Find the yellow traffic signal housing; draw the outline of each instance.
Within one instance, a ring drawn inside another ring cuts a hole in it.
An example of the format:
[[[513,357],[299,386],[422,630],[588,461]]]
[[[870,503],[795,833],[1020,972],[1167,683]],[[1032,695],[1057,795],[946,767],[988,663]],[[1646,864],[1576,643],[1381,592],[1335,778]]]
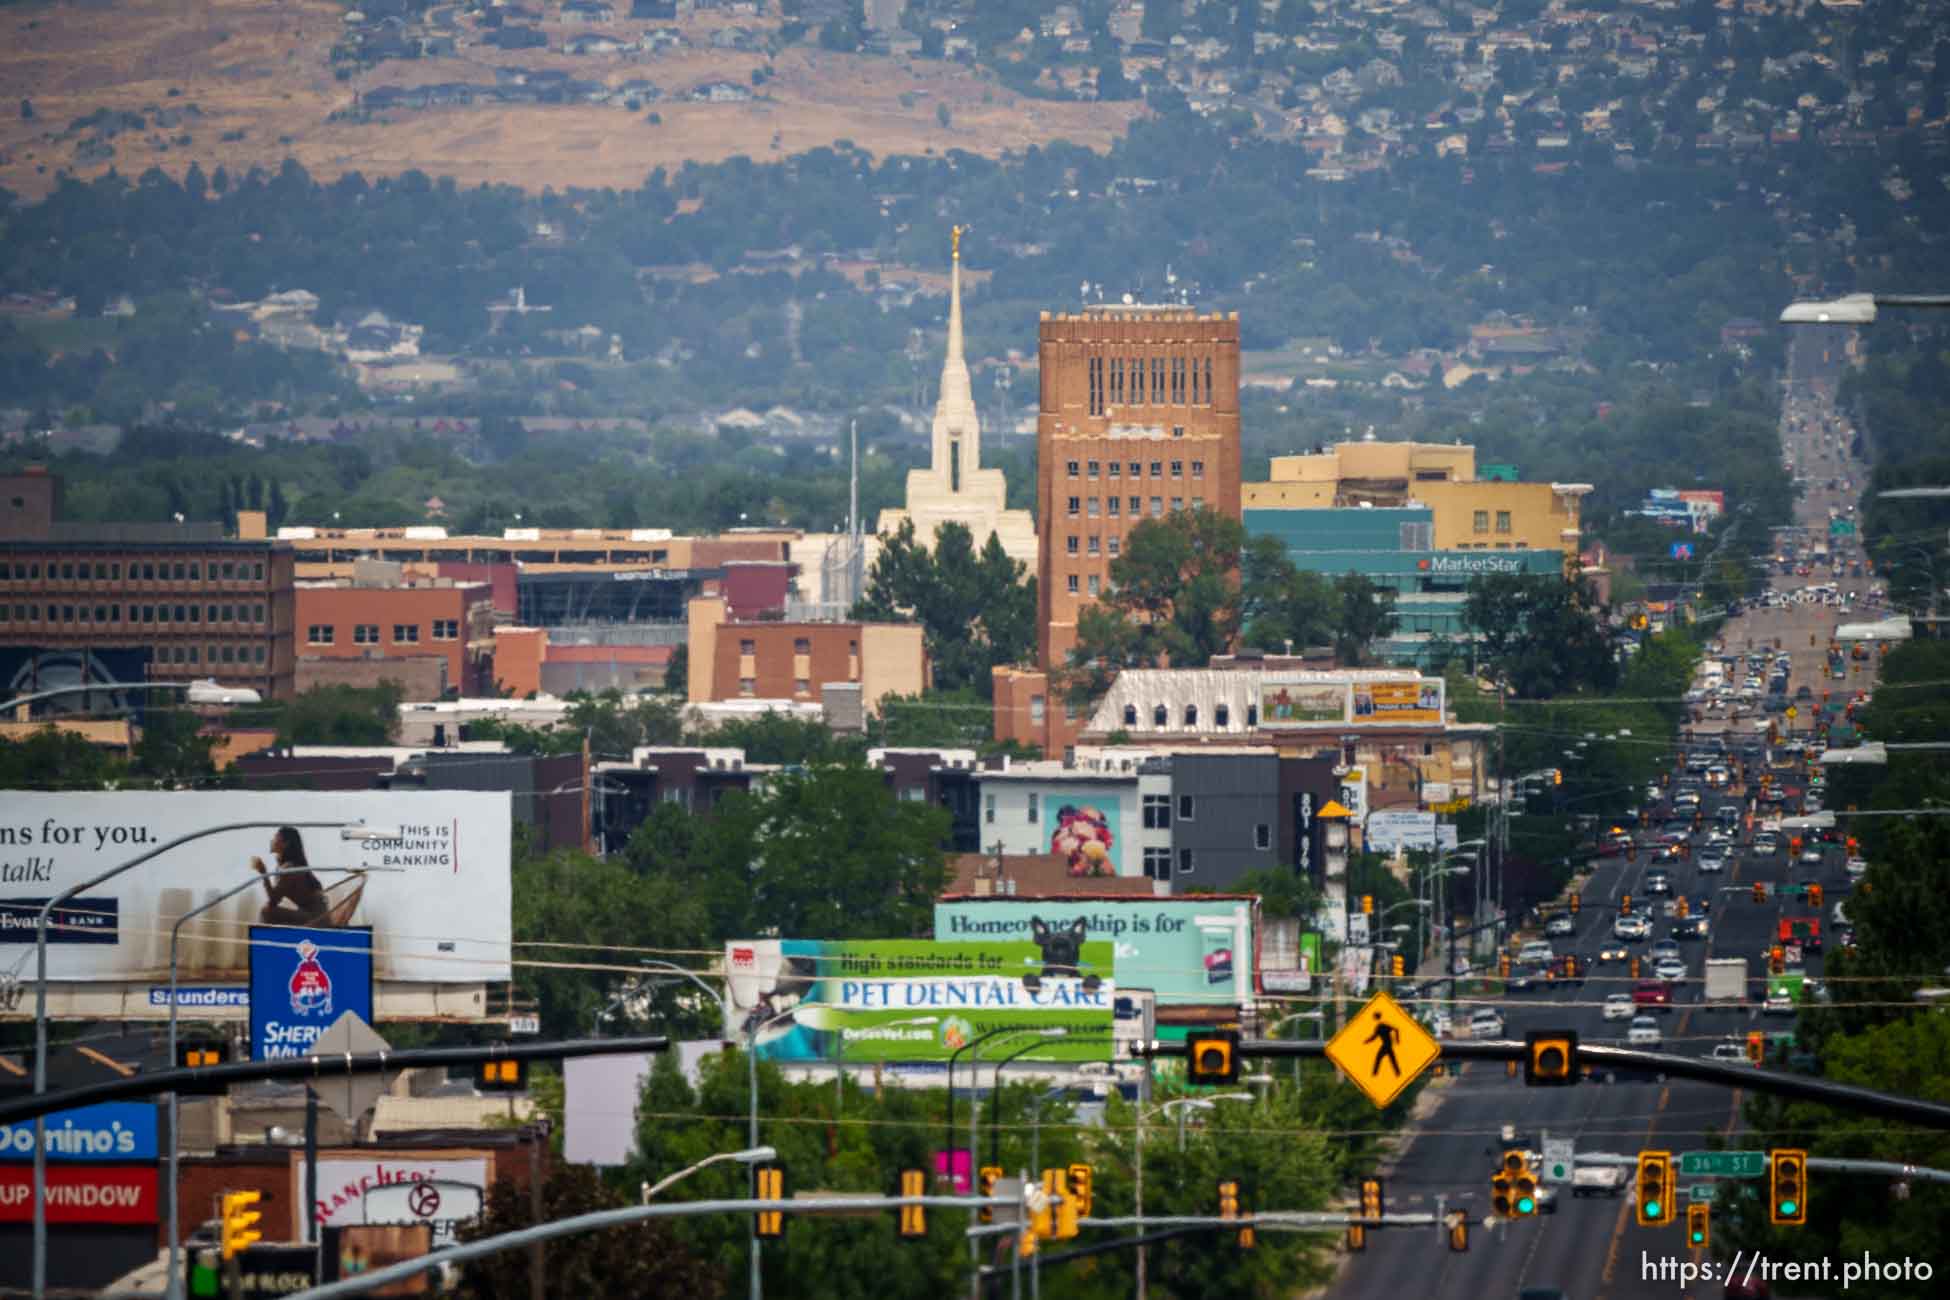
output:
[[[1618,915],[1623,916],[1630,916],[1632,912],[1632,896],[1628,894],[1619,894],[1618,899]]]
[[[784,1199],[783,1169],[776,1165],[763,1165],[754,1168],[754,1198],[763,1201],[779,1201]],[[783,1236],[784,1215],[781,1210],[758,1211],[755,1215],[755,1235],[761,1238],[777,1238]]]
[[[1513,1178],[1513,1209],[1516,1217],[1534,1217],[1538,1210],[1537,1190],[1536,1179],[1527,1166]]]
[[[250,1245],[262,1239],[262,1232],[255,1226],[261,1221],[261,1213],[251,1207],[261,1202],[261,1192],[254,1190],[223,1193],[221,1200],[221,1258],[228,1262]]]
[[[1491,1182],[1492,1192],[1491,1202],[1494,1213],[1501,1218],[1517,1218],[1516,1203],[1516,1182],[1518,1174],[1525,1168],[1525,1160],[1522,1152],[1517,1149],[1504,1152],[1501,1162],[1493,1174]]]
[[[1672,1199],[1674,1176],[1670,1153],[1666,1151],[1641,1151],[1638,1156],[1635,1198],[1636,1222],[1642,1226],[1663,1226],[1670,1223],[1675,1214]]]
[[[1360,899],[1360,909],[1363,914],[1371,915],[1374,910],[1374,899],[1372,894],[1363,894]]]
[[[1819,910],[1823,903],[1823,887],[1817,883],[1808,885],[1806,891],[1807,901],[1812,908]]]
[[[1524,1060],[1524,1078],[1527,1086],[1568,1086],[1578,1082],[1578,1034],[1569,1030],[1533,1030],[1526,1033],[1526,1052]]]
[[[1362,1218],[1378,1226],[1384,1217],[1384,1185],[1379,1177],[1370,1177],[1362,1180],[1360,1186],[1361,1208]]]
[[[1806,1223],[1807,1205],[1806,1151],[1797,1149],[1777,1149],[1769,1152],[1770,1181],[1769,1222],[1777,1226],[1800,1226]]]
[[[1572,914],[1577,915],[1581,909],[1581,897],[1579,893],[1573,892],[1570,898],[1569,906]]]
[[[1237,1244],[1241,1250],[1253,1250],[1256,1246],[1256,1235],[1253,1226],[1247,1226],[1240,1230],[1237,1237]]]
[[[1759,881],[1755,881],[1752,886],[1752,893],[1753,901],[1757,903],[1764,903],[1766,898],[1766,887],[1764,883]]]
[[[1746,1055],[1749,1062],[1757,1066],[1764,1064],[1765,1058],[1765,1035],[1763,1031],[1754,1030],[1748,1032],[1746,1036]]]
[[[476,1089],[482,1092],[515,1092],[526,1090],[526,1060],[503,1059],[480,1062],[476,1067]]]
[[[1770,947],[1769,958],[1770,972],[1777,975],[1783,973],[1785,968],[1785,951],[1783,946],[1778,944]]]
[[[1366,1229],[1364,1225],[1356,1223],[1348,1225],[1346,1236],[1347,1249],[1351,1252],[1366,1251]]]
[[[1683,896],[1676,900],[1676,905],[1675,909],[1678,916],[1682,918],[1689,916],[1690,910],[1689,900]]]
[[[1704,1203],[1694,1203],[1687,1206],[1687,1234],[1689,1247],[1707,1250],[1710,1246],[1710,1206]]]
[[[1235,1180],[1221,1180],[1217,1186],[1219,1208],[1218,1217],[1223,1220],[1236,1219],[1239,1215],[1238,1191],[1239,1183]]]
[[[979,1195],[985,1199],[994,1195],[996,1185],[1003,1175],[1003,1169],[998,1166],[983,1166],[979,1169],[977,1184]],[[983,1206],[978,1213],[979,1223],[990,1224],[994,1222],[994,1206]]]
[[[1239,1033],[1234,1030],[1196,1032],[1188,1035],[1188,1082],[1197,1085],[1230,1085],[1237,1082],[1239,1075]]]
[[[1449,1247],[1452,1252],[1467,1252],[1469,1233],[1467,1217],[1459,1212],[1451,1217],[1449,1224]]]
[[[1516,1059],[1506,1061],[1506,1074],[1513,1078],[1518,1076],[1521,1068],[1519,1063]]]
[[[899,1235],[904,1238],[916,1238],[925,1237],[927,1230],[925,1205],[904,1205],[899,1208]],[[917,1197],[926,1195],[926,1175],[923,1170],[903,1170],[900,1177],[901,1197]]]
[[[1068,1188],[1077,1205],[1077,1212],[1080,1217],[1087,1217],[1091,1215],[1094,1202],[1092,1169],[1090,1165],[1082,1163],[1068,1165]]]
[[[1498,978],[1508,979],[1510,975],[1512,964],[1510,955],[1506,952],[1498,955]]]
[[[227,1043],[220,1042],[183,1042],[178,1045],[176,1064],[178,1068],[199,1069],[217,1066],[227,1063],[229,1053]]]
[[[1405,960],[1402,954],[1396,953],[1391,956],[1391,975],[1398,979],[1405,977]]]
[[[1629,959],[1628,968],[1630,977],[1635,980],[1640,977],[1641,965],[1641,961],[1639,957],[1635,955]]]
[[[1059,1241],[1074,1238],[1078,1232],[1080,1215],[1076,1200],[1071,1193],[1068,1180],[1068,1167],[1044,1169],[1042,1176],[1044,1190],[1050,1195],[1053,1230],[1051,1236]]]

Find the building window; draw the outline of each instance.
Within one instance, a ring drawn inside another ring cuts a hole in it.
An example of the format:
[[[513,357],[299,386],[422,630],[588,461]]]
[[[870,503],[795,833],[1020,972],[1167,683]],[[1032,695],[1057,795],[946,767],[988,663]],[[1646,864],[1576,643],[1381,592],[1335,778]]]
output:
[[[1143,824],[1145,829],[1169,829],[1171,822],[1170,795],[1149,794],[1143,796],[1141,801]]]
[[[201,581],[200,565],[196,562],[191,562],[188,567],[188,581],[197,582]]]
[[[1075,535],[1070,535],[1066,537],[1066,553],[1070,555],[1076,555],[1079,551],[1079,538]]]
[[[1183,498],[1175,496],[1171,498],[1171,512],[1176,513],[1183,509]]]
[[[1178,852],[1178,869],[1180,874],[1189,874],[1193,872],[1194,868],[1193,851],[1189,848],[1181,848]]]
[[[1500,534],[1508,534],[1512,532],[1512,516],[1510,511],[1496,511],[1495,531]]]
[[[1096,460],[1091,460],[1087,462],[1087,476],[1091,479],[1095,479],[1099,477],[1100,471],[1100,462]]]
[[[1163,498],[1154,496],[1150,500],[1150,512],[1153,517],[1161,517],[1164,513]]]
[[[1030,719],[1033,725],[1042,725],[1046,715],[1046,697],[1042,695],[1031,695],[1029,706]]]
[[[1146,847],[1143,851],[1143,866],[1145,877],[1155,880],[1168,880],[1171,874],[1171,850],[1166,847]]]
[[[1153,714],[1153,728],[1162,729],[1168,724],[1168,714],[1166,706],[1159,704],[1154,707]]]
[[[1220,703],[1215,706],[1215,725],[1222,729],[1229,727],[1229,707],[1224,703]]]
[[[1141,477],[1142,467],[1141,462],[1129,462],[1128,469],[1128,476],[1134,479]]]
[[[1123,714],[1124,726],[1129,728],[1138,726],[1138,716],[1135,706],[1127,704],[1124,708]]]
[[[1080,462],[1076,460],[1071,460],[1067,462],[1067,476],[1073,478],[1078,477],[1080,470]]]
[[[1150,473],[1153,478],[1162,477],[1163,473],[1163,461],[1154,461],[1150,463]]]
[[[354,629],[354,644],[378,644],[380,639],[379,634],[379,625],[358,624]]]
[[[1170,473],[1173,478],[1183,478],[1183,462],[1179,460],[1174,460],[1170,462]]]
[[[1185,358],[1181,356],[1174,356],[1171,362],[1171,399],[1174,404],[1186,404],[1186,365]]]
[[[984,820],[986,824],[994,824],[996,820],[996,795],[991,793],[984,796]]]
[[[188,656],[188,662],[193,665],[198,664],[199,660],[200,647],[196,645],[190,645],[187,650]]]
[[[263,664],[266,660],[265,646],[259,645],[254,648],[253,659],[258,664]]]
[[[260,603],[251,605],[252,617],[252,622],[262,625],[265,621],[265,606]]]
[[[264,566],[262,562],[258,562],[253,565],[252,576],[254,581],[262,581],[264,577]]]
[[[1489,532],[1489,512],[1485,510],[1475,510],[1473,514],[1473,533],[1482,534]]]
[[[313,645],[333,645],[335,640],[335,627],[331,625],[312,625],[308,628],[307,637],[307,643]]]
[[[1078,575],[1074,574],[1069,574],[1066,578],[1066,589],[1069,594],[1078,594],[1079,590],[1079,582]]]
[[[1136,496],[1128,497],[1128,514],[1133,517],[1141,516],[1142,512],[1142,498]]]
[[[1100,538],[1096,535],[1091,535],[1087,540],[1087,553],[1092,556],[1096,556],[1100,554]]]
[[[1098,575],[1092,575],[1087,578],[1087,591],[1088,595],[1095,597],[1101,595],[1101,581]]]
[[[1191,475],[1195,480],[1204,477],[1204,468],[1202,460],[1193,460],[1191,463]]]
[[[1249,730],[1257,727],[1258,719],[1257,707],[1256,704],[1248,704],[1247,711],[1246,725]]]
[[[1187,727],[1194,727],[1198,726],[1199,712],[1196,704],[1187,704],[1183,712],[1183,725]]]
[[[1089,517],[1094,518],[1098,517],[1100,510],[1100,503],[1099,498],[1092,498],[1088,499],[1086,512]]]
[[[1172,435],[1175,438],[1182,438],[1185,434],[1185,427],[1181,425],[1173,426]]]
[[[812,650],[810,638],[806,637],[799,637],[794,639],[794,655],[810,655]]]
[[[755,695],[755,679],[750,677],[740,677],[739,682],[739,692],[741,696],[748,697]]]
[[[1081,501],[1080,497],[1074,496],[1067,497],[1067,514],[1072,517],[1079,515],[1081,508]]]
[[[1112,557],[1116,557],[1120,555],[1121,551],[1121,540],[1118,536],[1113,536],[1108,539],[1108,554]]]
[[[740,644],[740,652],[741,656],[755,656],[756,652],[756,643],[754,639],[741,639]]]
[[[1040,806],[1039,808],[1040,795],[1036,792],[1031,792],[1027,794],[1026,811],[1026,821],[1030,824],[1037,824],[1039,820]]]
[[[1104,357],[1090,357],[1088,364],[1089,413],[1094,416],[1103,414],[1105,405],[1105,374]]]
[[[1107,512],[1109,516],[1115,518],[1120,516],[1121,512],[1122,499],[1116,496],[1112,496],[1107,499]]]
[[[1120,477],[1121,463],[1113,460],[1107,463],[1108,478],[1116,478]]]
[[[1178,800],[1177,815],[1180,821],[1194,821],[1194,798],[1190,795],[1180,795]]]
[[[810,684],[810,680],[805,678],[795,679],[795,695],[802,696],[809,696],[811,693]]]
[[[1111,357],[1109,364],[1110,386],[1110,397],[1113,405],[1123,405],[1125,398],[1125,373],[1123,357]]]
[[[1255,827],[1254,840],[1255,849],[1266,850],[1271,849],[1271,827],[1266,824],[1257,824]]]
[[[208,624],[216,624],[219,620],[219,607],[214,604],[210,604],[205,607],[205,617],[204,621]]]
[[[393,641],[397,644],[411,644],[418,643],[420,639],[420,627],[416,624],[401,624],[393,626]]]
[[[459,639],[458,635],[459,619],[435,619],[432,623],[432,639],[436,641],[454,641]]]

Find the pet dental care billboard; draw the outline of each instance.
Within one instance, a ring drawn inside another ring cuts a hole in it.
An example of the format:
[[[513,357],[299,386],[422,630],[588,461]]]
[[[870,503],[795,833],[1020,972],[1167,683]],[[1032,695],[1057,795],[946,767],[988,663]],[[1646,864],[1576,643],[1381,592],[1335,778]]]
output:
[[[167,1015],[167,993],[150,1000],[146,992],[170,982],[172,927],[194,909],[211,906],[181,926],[176,975],[185,986],[245,985],[251,973],[249,927],[265,924],[331,931],[369,927],[375,979],[434,984],[478,984],[511,976],[510,793],[430,791],[294,792],[227,791],[82,793],[9,792],[0,815],[0,969],[33,952],[36,916],[48,900],[148,853],[155,857],[65,902],[51,915],[47,953],[51,982],[124,984],[157,1015]],[[340,828],[359,822],[397,837],[362,843],[342,839]]]
[[[987,1032],[1006,1027],[1067,1030],[1030,1054],[1039,1060],[1110,1061],[1115,1001],[1110,943],[1084,941],[1076,930],[1043,936],[1043,941],[944,943],[921,940],[851,941],[750,940],[727,943],[728,1040],[755,1043],[760,1057],[782,1061],[946,1063],[954,1052]]]
[[[1257,897],[1249,895],[1196,895],[1172,898],[1118,897],[1023,899],[963,896],[945,898],[935,905],[935,938],[942,943],[1033,941],[1046,934],[1072,934],[1080,924],[1086,940],[1108,941],[1113,950],[1120,987],[1154,991],[1161,1013],[1175,1006],[1238,1003],[1251,996]]]

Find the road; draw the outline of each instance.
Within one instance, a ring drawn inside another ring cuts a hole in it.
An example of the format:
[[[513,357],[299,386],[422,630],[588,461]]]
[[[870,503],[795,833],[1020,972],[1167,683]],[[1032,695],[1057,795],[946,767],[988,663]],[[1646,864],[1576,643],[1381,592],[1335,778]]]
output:
[[[1824,912],[1849,889],[1840,846],[1825,846],[1819,868],[1791,864],[1787,851],[1759,856],[1744,829],[1723,872],[1701,872],[1697,856],[1655,865],[1650,852],[1602,858],[1580,885],[1574,935],[1553,940],[1557,953],[1578,952],[1591,975],[1582,985],[1480,1000],[1505,1012],[1507,1037],[1519,1039],[1530,1029],[1573,1028],[1584,1041],[1622,1041],[1627,1021],[1602,1019],[1603,997],[1633,987],[1627,968],[1597,962],[1600,949],[1617,945],[1611,928],[1627,892],[1636,911],[1656,910],[1651,937],[1625,947],[1640,955],[1671,934],[1673,921],[1647,889],[1646,872],[1662,866],[1693,909],[1710,902],[1708,939],[1679,941],[1688,973],[1664,1022],[1662,1050],[1699,1056],[1758,1027],[1774,1034],[1792,1030],[1792,1016],[1761,1017],[1755,1007],[1709,1008],[1699,1004],[1704,956],[1746,958],[1754,1003],[1780,917],[1813,914],[1803,902],[1770,892],[1763,904],[1752,901],[1752,883],[1819,880],[1825,889]],[[1514,1125],[1534,1150],[1543,1136],[1574,1139],[1578,1151],[1696,1150],[1738,1128],[1743,1093],[1700,1082],[1636,1080],[1528,1090],[1501,1067],[1475,1063],[1436,1085],[1442,1097],[1383,1175],[1389,1210],[1463,1209],[1477,1223],[1486,1215],[1501,1126]],[[1553,1213],[1471,1232],[1468,1252],[1453,1252],[1435,1229],[1373,1233],[1366,1251],[1351,1256],[1329,1293],[1336,1300],[1394,1300],[1401,1296],[1517,1297],[1526,1288],[1556,1288],[1576,1300],[1645,1300],[1720,1296],[1719,1284],[1684,1287],[1657,1272],[1661,1261],[1689,1259],[1682,1213],[1671,1227],[1637,1227],[1629,1187],[1616,1198],[1573,1198],[1565,1188]],[[1727,654],[1778,646],[1792,657],[1789,692],[1867,689],[1874,664],[1851,664],[1844,682],[1828,676],[1827,646],[1837,621],[1875,616],[1818,602],[1750,606],[1728,622],[1722,641]],[[1796,356],[1803,387],[1783,416],[1784,449],[1811,484],[1797,506],[1797,523],[1825,537],[1830,506],[1841,509],[1850,488],[1827,488],[1829,479],[1863,480],[1820,397],[1823,359]],[[1724,803],[1746,812],[1752,790],[1736,787],[1702,796],[1706,827]],[[1780,572],[1769,582],[1783,594],[1830,577]],[[1815,710],[1802,704],[1788,727],[1805,736],[1816,725]],[[1729,722],[1721,717],[1698,726],[1701,737],[1724,732]],[[1820,978],[1821,958],[1810,952],[1802,964],[1809,977]],[[1874,578],[1842,579],[1837,585],[1866,592]],[[1654,830],[1669,810],[1665,800],[1650,809]],[[1834,391],[1830,356],[1825,389]]]

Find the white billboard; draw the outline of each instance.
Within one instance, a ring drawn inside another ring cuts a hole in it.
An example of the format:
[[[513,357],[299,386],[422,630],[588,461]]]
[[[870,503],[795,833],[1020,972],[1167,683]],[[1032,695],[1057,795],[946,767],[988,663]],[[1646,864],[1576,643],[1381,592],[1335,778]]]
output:
[[[166,985],[170,975],[171,929],[180,918],[238,886],[245,887],[181,927],[178,980],[194,998],[239,993],[222,987],[247,981],[250,925],[275,924],[373,929],[374,979],[437,984],[476,984],[509,979],[511,937],[511,793],[428,791],[293,792],[217,791],[74,793],[7,792],[0,800],[0,969],[15,968],[31,979],[36,916],[49,899],[173,841],[221,826],[251,823],[250,827],[201,835],[65,902],[52,916],[47,947],[50,981]],[[399,838],[361,843],[342,840],[338,826],[355,823],[396,832]],[[270,875],[303,865],[309,875]]]
[[[459,1155],[387,1152],[382,1156],[320,1154],[316,1202],[302,1227],[304,1241],[314,1239],[318,1228],[401,1221],[383,1201],[375,1207],[370,1195],[379,1189],[398,1185],[413,1191],[413,1184],[429,1184],[414,1201],[421,1213],[412,1214],[412,1221],[432,1221],[437,1244],[450,1244],[457,1220],[439,1215],[441,1207],[471,1204],[476,1211],[491,1180],[490,1157],[465,1151]],[[302,1206],[306,1164],[301,1156],[291,1160],[292,1204]],[[372,1217],[374,1208],[387,1215],[384,1219]]]
[[[1367,817],[1364,845],[1371,852],[1390,854],[1406,849],[1434,850],[1438,847],[1436,813],[1430,812],[1389,810],[1372,812]]]

